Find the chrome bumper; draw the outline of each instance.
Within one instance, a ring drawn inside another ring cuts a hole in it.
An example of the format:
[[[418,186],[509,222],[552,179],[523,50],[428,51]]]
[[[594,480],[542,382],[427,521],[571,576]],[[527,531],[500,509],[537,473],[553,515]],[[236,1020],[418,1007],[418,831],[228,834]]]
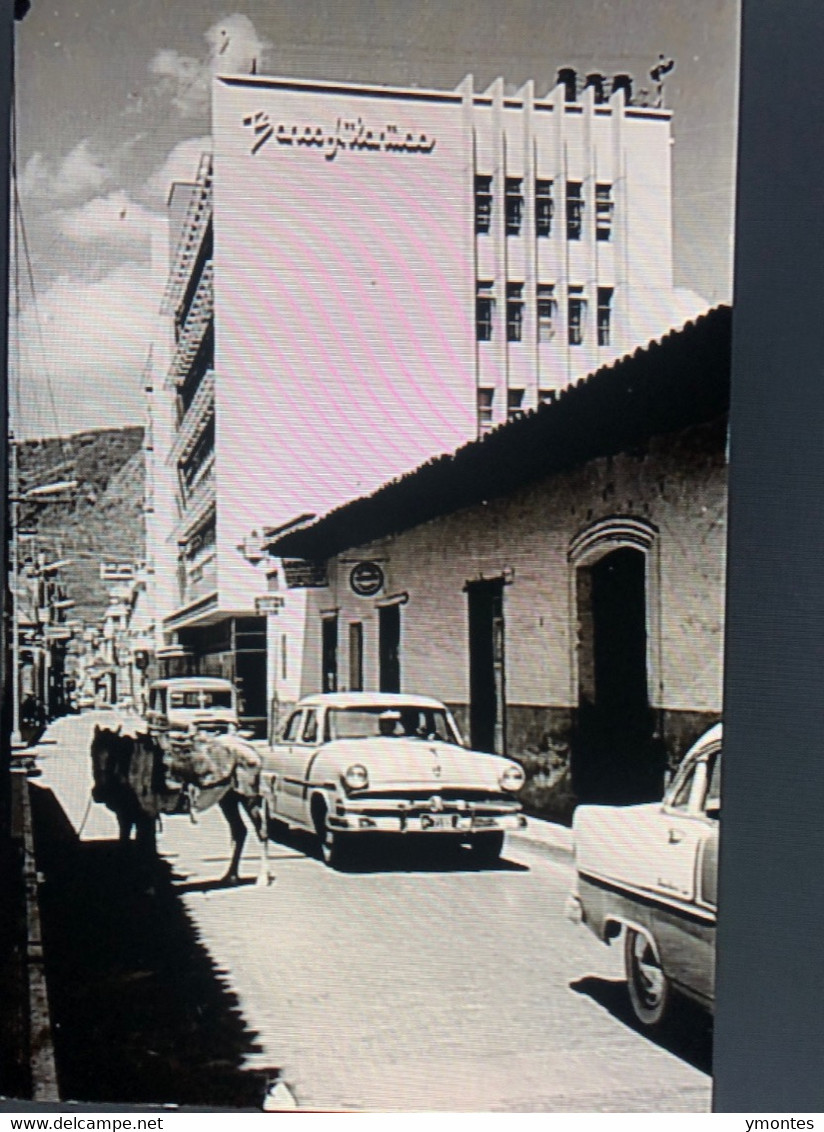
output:
[[[327,817],[329,828],[347,832],[443,835],[471,835],[498,831],[519,830],[526,827],[526,817],[516,809],[504,810],[466,807],[459,809],[446,807],[442,810],[424,809],[400,803],[389,812],[387,804],[383,801],[380,806],[352,804],[339,806]]]

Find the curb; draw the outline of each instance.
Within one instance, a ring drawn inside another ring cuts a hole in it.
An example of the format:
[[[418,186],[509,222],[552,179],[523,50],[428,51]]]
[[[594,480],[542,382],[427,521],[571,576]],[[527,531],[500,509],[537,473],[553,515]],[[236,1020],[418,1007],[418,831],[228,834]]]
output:
[[[572,867],[574,859],[571,830],[557,824],[529,816],[527,829],[520,831],[510,831],[507,836],[511,841],[525,845],[536,852],[568,867]]]

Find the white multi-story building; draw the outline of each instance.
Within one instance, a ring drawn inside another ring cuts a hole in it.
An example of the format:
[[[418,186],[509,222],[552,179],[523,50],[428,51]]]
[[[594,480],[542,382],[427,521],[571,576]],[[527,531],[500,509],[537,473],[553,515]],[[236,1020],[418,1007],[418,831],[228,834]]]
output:
[[[501,80],[477,93],[469,77],[454,91],[372,87],[246,75],[217,78],[213,89],[213,154],[205,155],[192,183],[173,185],[169,199],[171,260],[163,303],[169,338],[154,345],[150,391],[150,546],[163,658],[241,680],[251,718],[266,715],[264,672],[265,618],[255,616],[254,597],[265,587],[241,552],[251,531],[286,524],[305,512],[323,513],[553,397],[564,386],[694,316],[704,304],[673,286],[670,111],[633,102],[628,77],[578,79],[566,70],[550,93],[537,98],[532,82],[510,95]],[[300,597],[291,596],[284,617],[301,625]]]

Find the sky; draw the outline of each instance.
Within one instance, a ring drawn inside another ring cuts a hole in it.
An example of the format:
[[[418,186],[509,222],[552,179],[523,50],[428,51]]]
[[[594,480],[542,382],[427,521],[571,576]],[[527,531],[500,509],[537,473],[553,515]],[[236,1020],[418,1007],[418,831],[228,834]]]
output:
[[[673,110],[675,284],[698,292],[709,305],[731,301],[739,14],[738,0],[510,0],[225,0],[74,1],[32,0],[31,12],[16,28],[17,185],[26,243],[18,230],[18,267],[12,269],[12,420],[18,437],[58,435],[90,428],[143,423],[143,370],[157,321],[158,296],[151,269],[150,232],[164,205],[171,180],[193,178],[201,152],[209,148],[211,74],[256,71],[261,74],[453,89],[470,72],[479,90],[501,75],[512,91],[533,78],[539,96],[552,88],[559,67],[633,74],[637,89],[652,86],[647,75],[661,53],[676,60],[665,87],[665,104]]]

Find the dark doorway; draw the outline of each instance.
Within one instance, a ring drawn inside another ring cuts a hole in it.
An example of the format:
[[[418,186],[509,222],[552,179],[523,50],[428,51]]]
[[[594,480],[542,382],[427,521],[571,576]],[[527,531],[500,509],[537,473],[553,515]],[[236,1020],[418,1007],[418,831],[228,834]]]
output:
[[[579,692],[578,726],[573,761],[573,786],[580,801],[613,804],[633,803],[661,798],[663,786],[663,763],[652,741],[652,717],[647,696],[646,554],[633,548],[619,548],[603,556],[591,566],[577,569]]]
[[[399,603],[379,607],[379,690],[383,692],[401,692],[400,656],[401,618]]]
[[[496,753],[505,753],[505,642],[503,608],[503,581],[499,580],[467,583],[469,636],[470,716],[470,741],[474,749]]]
[[[338,677],[338,617],[336,615],[322,618],[322,692],[329,693],[337,691]]]

